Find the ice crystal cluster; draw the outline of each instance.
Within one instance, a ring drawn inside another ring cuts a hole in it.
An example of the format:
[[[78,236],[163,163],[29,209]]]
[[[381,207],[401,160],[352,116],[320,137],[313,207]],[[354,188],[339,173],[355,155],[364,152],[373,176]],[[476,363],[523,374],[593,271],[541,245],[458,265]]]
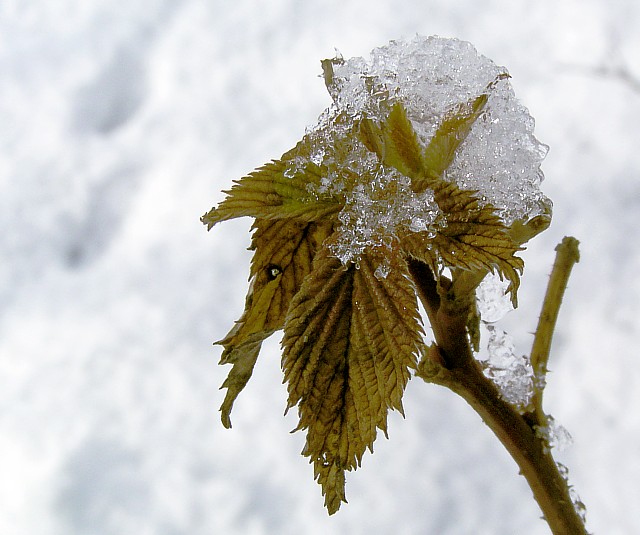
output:
[[[490,323],[494,323],[501,319],[509,312],[513,310],[513,306],[512,301],[508,293],[508,288],[509,282],[500,278],[497,274],[489,273],[482,281],[476,290],[477,303],[478,311],[483,322]]]
[[[559,451],[562,451],[568,448],[573,442],[573,438],[567,429],[556,421],[552,416],[547,415],[547,422],[546,426],[536,428],[536,434],[544,440],[548,448],[554,448]]]
[[[507,333],[494,325],[489,324],[485,326],[488,337],[486,346],[487,352],[481,352],[478,357],[486,376],[494,382],[500,391],[502,397],[521,411],[527,410],[534,392],[534,374],[528,356],[517,354],[513,338]]]
[[[486,342],[481,352],[477,354],[485,375],[493,381],[500,391],[502,398],[512,404],[521,411],[527,410],[533,396],[535,385],[534,372],[528,355],[520,355],[516,353],[515,342],[509,334],[498,327],[496,323],[514,309],[507,291],[508,281],[500,279],[498,275],[490,273],[485,277],[476,290],[477,307],[482,323],[481,335]]]
[[[508,281],[500,279],[498,275],[489,273],[480,284],[476,290],[477,307],[483,325],[482,334],[486,342],[485,347],[477,356],[487,377],[493,381],[500,391],[503,398],[521,411],[527,410],[534,391],[534,375],[528,355],[518,355],[512,337],[495,324],[507,314],[513,310],[513,305],[507,291]]]
[[[382,122],[396,102],[402,104],[422,144],[426,146],[432,138],[445,115],[461,103],[467,102],[483,92],[496,80],[482,115],[474,124],[443,178],[453,182],[461,189],[475,191],[481,202],[492,204],[508,227],[515,221],[525,222],[549,209],[550,203],[538,189],[543,176],[539,167],[548,149],[533,136],[534,122],[527,110],[516,99],[505,70],[477,52],[471,44],[457,39],[419,36],[407,41],[392,41],[386,46],[373,50],[368,60],[358,57],[345,60],[339,56],[323,63],[326,82],[334,104],[321,116],[317,125],[307,130],[308,154],[292,161],[292,173],[305,159],[333,170],[314,191],[317,195],[346,193],[346,205],[340,216],[342,233],[333,246],[334,253],[344,262],[356,260],[364,248],[389,245],[404,228],[414,232],[431,229],[438,220],[439,209],[429,190],[417,195],[411,191],[409,180],[395,169],[383,165],[353,132],[355,124],[363,117]],[[359,183],[354,189],[349,183],[353,180]]]

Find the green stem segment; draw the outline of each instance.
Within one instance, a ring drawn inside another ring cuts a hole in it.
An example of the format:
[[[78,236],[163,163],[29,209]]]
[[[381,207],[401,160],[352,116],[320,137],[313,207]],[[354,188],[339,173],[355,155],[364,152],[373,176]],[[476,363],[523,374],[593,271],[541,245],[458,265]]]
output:
[[[531,416],[539,426],[547,426],[547,418],[542,407],[542,400],[545,380],[552,339],[558,316],[560,307],[572,268],[579,260],[578,240],[572,237],[565,237],[556,248],[556,257],[547,288],[531,352],[531,363],[535,378],[541,379],[539,387],[535,388],[532,401],[533,411]]]
[[[568,483],[560,472],[549,450],[548,444],[536,431],[536,423],[516,411],[514,407],[502,399],[498,390],[491,380],[485,377],[471,351],[466,327],[471,295],[456,297],[448,280],[442,276],[437,282],[428,266],[418,260],[410,260],[410,269],[417,286],[418,294],[425,307],[437,343],[419,364],[417,375],[428,382],[435,383],[450,389],[466,400],[476,411],[499,439],[514,459],[525,477],[554,535],[587,535],[586,528],[571,499]]]

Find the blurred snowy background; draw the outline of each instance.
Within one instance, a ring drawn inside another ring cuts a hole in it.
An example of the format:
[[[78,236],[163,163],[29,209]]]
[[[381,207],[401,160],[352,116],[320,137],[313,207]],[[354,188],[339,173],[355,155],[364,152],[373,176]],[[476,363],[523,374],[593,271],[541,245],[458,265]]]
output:
[[[63,535],[346,534],[544,534],[549,532],[515,464],[471,409],[449,392],[414,379],[405,394],[406,420],[392,413],[389,440],[378,439],[375,451],[347,481],[348,505],[328,518],[311,468],[299,454],[305,435],[294,433],[296,411],[283,418],[286,396],[279,367],[278,335],[265,346],[252,381],[235,406],[232,431],[223,430],[217,411],[224,393],[218,389],[228,370],[217,366],[221,349],[210,344],[224,335],[243,310],[249,255],[249,220],[227,223],[207,234],[198,217],[223,197],[220,191],[237,178],[290,148],[329,103],[318,62],[339,50],[347,57],[362,55],[394,38],[436,34],[470,40],[480,52],[509,69],[517,95],[537,120],[537,136],[552,148],[545,162],[544,192],[555,202],[554,224],[523,253],[527,265],[520,295],[520,309],[501,322],[527,353],[556,244],[568,233],[581,240],[582,259],[571,280],[553,350],[545,407],[572,433],[574,444],[558,455],[587,508],[589,529],[603,535],[640,533],[640,371],[636,346],[640,333],[640,156],[638,150],[640,115],[640,4],[635,0],[352,1],[138,0],[1,0],[0,11],[0,533],[4,535]]]

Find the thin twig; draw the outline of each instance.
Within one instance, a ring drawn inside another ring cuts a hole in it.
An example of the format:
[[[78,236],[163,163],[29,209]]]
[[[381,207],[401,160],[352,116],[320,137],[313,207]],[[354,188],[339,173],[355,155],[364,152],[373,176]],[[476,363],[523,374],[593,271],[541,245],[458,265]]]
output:
[[[531,364],[536,382],[532,403],[534,410],[534,418],[537,425],[544,426],[548,423],[542,408],[542,400],[552,339],[562,301],[573,266],[579,261],[578,240],[572,237],[565,237],[556,248],[556,257],[549,280],[531,352]]]

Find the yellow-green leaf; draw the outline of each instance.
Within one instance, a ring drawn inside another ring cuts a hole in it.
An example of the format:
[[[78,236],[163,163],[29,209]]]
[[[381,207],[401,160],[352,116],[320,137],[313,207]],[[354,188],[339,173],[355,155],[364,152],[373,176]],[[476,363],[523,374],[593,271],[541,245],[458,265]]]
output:
[[[411,233],[404,238],[402,245],[407,254],[426,262],[437,272],[438,264],[473,271],[497,271],[508,278],[511,283],[510,290],[514,299],[519,285],[519,273],[523,267],[523,260],[514,255],[522,248],[509,236],[509,230],[490,204],[481,205],[472,191],[461,190],[453,183],[441,181],[435,186],[434,197],[443,214],[441,225],[435,235],[427,232]]]
[[[368,118],[361,119],[360,128],[360,139],[369,150],[376,153],[383,164],[393,167],[406,176],[411,178],[413,190],[418,193],[434,186],[453,162],[456,152],[467,136],[476,120],[480,117],[488,100],[490,90],[505,76],[501,75],[489,85],[483,93],[467,102],[462,103],[446,114],[428,145],[423,147],[408,116],[405,107],[400,103],[396,103],[386,119],[379,124]]]
[[[231,189],[225,192],[227,196],[219,205],[202,216],[201,221],[210,228],[218,222],[245,216],[268,219],[297,218],[306,221],[316,221],[340,210],[342,205],[330,197],[317,195],[313,186],[319,184],[322,177],[322,170],[316,165],[310,162],[297,165],[287,158],[268,163],[235,183]]]
[[[262,341],[270,335],[270,332],[254,333],[252,339],[245,338],[244,342],[236,346],[231,344],[228,350],[226,350],[220,364],[231,364],[233,365],[221,388],[226,388],[227,390],[224,400],[220,408],[221,414],[221,419],[224,427],[231,428],[231,421],[230,416],[234,402],[239,394],[245,387],[251,376],[261,348]],[[234,331],[232,330],[227,336],[228,339],[233,339]],[[218,343],[224,343],[224,341]]]
[[[462,103],[446,114],[424,152],[423,159],[426,170],[424,179],[412,182],[413,190],[417,192],[423,191],[432,184],[433,179],[441,178],[444,172],[449,168],[453,161],[457,150],[467,137],[473,125],[483,112],[489,97],[490,92],[500,80],[509,76],[501,73],[494,81],[489,84],[483,93],[467,102]]]
[[[259,352],[262,341],[284,325],[285,316],[292,298],[297,292],[311,269],[313,258],[332,227],[331,221],[320,224],[310,223],[294,220],[272,220],[258,219],[254,225],[254,232],[251,249],[255,250],[251,266],[251,282],[243,315],[223,340],[218,343],[224,346],[221,364],[234,364],[222,387],[228,390],[221,409],[223,424],[230,428],[230,414],[234,401],[249,380]]]
[[[406,176],[416,180],[421,179],[424,169],[422,157],[423,150],[404,107],[401,103],[396,103],[393,107],[386,120],[380,125],[367,118],[362,120],[360,130],[360,138],[368,149],[376,153],[383,163],[396,169]]]
[[[358,270],[354,264],[343,265],[324,249],[316,257],[313,270],[291,303],[284,330],[282,363],[289,392],[289,407],[298,405],[300,420],[298,429],[307,429],[307,441],[303,452],[314,465],[314,473],[322,487],[326,506],[330,514],[334,513],[345,499],[344,473],[359,466],[364,451],[372,446],[379,428],[386,433],[386,416],[390,408],[402,410],[401,398],[409,375],[409,368],[414,366],[422,344],[415,292],[407,276],[407,267],[402,259],[396,258],[386,279],[377,279],[374,274],[377,260],[366,254],[360,259]]]

